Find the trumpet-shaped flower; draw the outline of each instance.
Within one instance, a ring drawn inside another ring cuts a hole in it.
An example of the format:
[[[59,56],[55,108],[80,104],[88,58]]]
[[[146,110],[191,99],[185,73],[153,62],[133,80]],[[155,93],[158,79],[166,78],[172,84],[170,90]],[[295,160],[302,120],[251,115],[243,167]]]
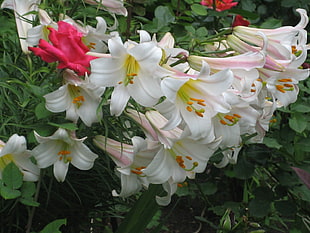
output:
[[[245,101],[240,97],[236,95],[232,92],[225,92],[224,95],[225,100],[230,104],[231,108],[230,112],[225,114],[221,113],[218,114],[211,120],[214,125],[214,130],[216,137],[221,138],[220,148],[223,150],[222,153],[224,156],[222,160],[219,164],[216,164],[217,167],[223,167],[230,163],[236,164],[237,160],[238,154],[241,149],[241,141],[242,143],[241,135],[249,134],[253,134],[256,132],[255,127],[260,115],[258,111],[251,107],[249,103]]]
[[[209,142],[214,140],[211,118],[218,113],[224,113],[229,112],[230,106],[224,101],[223,94],[231,85],[233,80],[233,75],[231,71],[227,69],[210,76],[210,70],[208,64],[203,62],[203,63],[200,73],[191,75],[171,70],[161,83],[161,87],[164,94],[167,98],[166,101],[156,106],[158,110],[166,116],[169,120],[169,122],[165,129],[174,128],[184,121],[186,124],[186,130],[188,129],[192,138],[195,139],[204,139]]]
[[[307,12],[303,9],[299,9],[295,10],[300,14],[301,19],[299,23],[294,27],[290,26],[286,26],[274,29],[266,29],[246,27],[242,26],[238,26],[233,28],[233,34],[241,39],[246,42],[260,47],[264,47],[264,40],[258,33],[258,32],[262,33],[267,36],[268,40],[267,51],[273,58],[283,60],[291,59],[292,53],[292,49],[296,48],[296,38],[300,37],[305,33],[304,29],[308,23],[309,19],[308,20]]]
[[[81,170],[88,170],[92,168],[95,160],[98,156],[89,149],[83,142],[87,138],[77,139],[73,132],[69,132],[64,129],[60,128],[51,136],[45,137],[41,136],[36,132],[34,132],[36,140],[41,143],[32,150],[32,155],[36,158],[37,162],[39,168],[45,168],[53,165],[53,170],[55,178],[60,182],[64,182],[70,163],[77,168]]]
[[[115,37],[108,41],[108,46],[112,57],[105,57],[96,59],[91,62],[91,70],[90,81],[98,86],[109,87],[115,87],[111,97],[111,104],[110,106],[111,114],[117,116],[122,113],[130,97],[131,97],[138,103],[144,106],[150,107],[157,103],[159,99],[162,95],[160,91],[160,80],[156,75],[159,64],[162,54],[161,49],[157,47],[155,43],[151,41],[142,41],[139,45],[132,42],[123,43],[119,37]]]
[[[238,2],[233,2],[233,0],[215,0],[215,3],[214,0],[202,0],[200,3],[203,5],[207,6],[209,8],[214,9],[214,6],[216,11],[222,11],[230,9],[238,4]]]
[[[85,0],[86,3],[93,5],[95,5],[101,8],[102,9],[109,11],[107,12],[115,13],[120,15],[127,16],[128,13],[126,8],[124,6],[123,0]]]
[[[28,49],[28,44],[25,39],[27,38],[27,34],[28,30],[32,28],[32,21],[34,21],[35,17],[35,15],[29,12],[37,11],[38,9],[38,5],[40,4],[41,0],[4,0],[1,5],[1,8],[8,8],[14,10],[15,17],[16,21],[17,30],[19,35],[21,47],[23,52],[27,54],[31,53]]]
[[[79,116],[86,126],[91,126],[92,123],[97,122],[102,118],[102,113],[101,109],[97,111],[99,104],[101,100],[101,96],[105,90],[103,87],[98,87],[93,84],[89,82],[87,75],[85,80],[81,80],[72,70],[64,70],[64,76],[65,84],[55,91],[44,96],[46,103],[46,107],[49,111],[54,112],[61,112],[66,111],[66,119],[73,120],[71,121],[77,122]]]
[[[39,168],[33,163],[30,161],[31,154],[29,150],[27,150],[26,141],[25,137],[14,134],[9,139],[6,144],[0,140],[0,180],[2,177],[2,172],[3,170],[6,166],[7,165],[12,162],[18,167],[23,175],[23,180],[28,181],[37,181],[40,173]]]
[[[156,142],[149,141],[137,136],[133,137],[132,140],[133,145],[122,143],[105,137],[98,134],[94,139],[94,143],[101,149],[107,152],[118,167],[117,166],[117,170],[121,175],[121,191],[118,195],[122,197],[126,197],[136,193],[143,187],[148,187],[149,183],[146,177],[143,175],[142,170],[148,166],[152,160],[159,148],[159,144]]]
[[[68,68],[76,71],[78,75],[85,75],[85,73],[89,73],[88,67],[91,60],[95,59],[97,58],[86,54],[90,49],[82,42],[82,34],[78,32],[76,28],[69,24],[63,21],[58,21],[58,31],[50,27],[48,29],[50,32],[48,37],[52,44],[42,39],[39,40],[39,47],[29,47],[29,49],[36,55],[41,57],[41,59],[47,62],[54,62],[59,61],[58,69]]]

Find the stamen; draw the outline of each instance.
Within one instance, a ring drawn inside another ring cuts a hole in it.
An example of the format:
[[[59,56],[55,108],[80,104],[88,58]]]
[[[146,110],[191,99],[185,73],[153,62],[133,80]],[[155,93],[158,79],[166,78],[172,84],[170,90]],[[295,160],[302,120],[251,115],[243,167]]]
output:
[[[196,103],[202,106],[206,106],[206,104],[202,102],[198,102]]]
[[[63,151],[59,151],[58,154],[59,155],[67,155],[71,153],[70,151],[62,150]]]
[[[204,99],[190,98],[190,100],[191,100],[199,102],[205,102],[205,100]]]
[[[227,122],[222,119],[220,121],[221,124],[226,125],[227,125]]]
[[[187,111],[192,112],[194,110],[189,106],[186,107]]]
[[[192,105],[194,103],[192,101],[188,101],[187,103],[188,105]]]
[[[282,84],[286,87],[290,87],[290,88],[295,86],[291,85],[293,84]]]
[[[200,116],[198,117],[203,117],[204,116],[201,112],[197,111],[195,111],[196,115]]]
[[[74,98],[73,99],[72,103],[76,104],[80,103],[79,104],[82,104],[80,102],[82,101],[83,103],[85,101],[84,96],[78,96]]]
[[[277,81],[282,82],[292,82],[292,79],[288,78],[282,78],[284,79],[280,79]]]
[[[234,114],[232,115],[238,118],[243,118],[238,114]]]
[[[143,172],[142,171],[132,170],[130,171],[133,173],[139,175],[143,174]]]
[[[284,86],[282,85],[276,85],[276,89],[281,92],[283,93],[287,92],[284,90]]]
[[[298,51],[296,47],[296,46],[293,45],[291,46],[292,54],[294,54]]]
[[[192,160],[192,157],[188,156],[185,156],[185,158],[189,159],[187,160]]]

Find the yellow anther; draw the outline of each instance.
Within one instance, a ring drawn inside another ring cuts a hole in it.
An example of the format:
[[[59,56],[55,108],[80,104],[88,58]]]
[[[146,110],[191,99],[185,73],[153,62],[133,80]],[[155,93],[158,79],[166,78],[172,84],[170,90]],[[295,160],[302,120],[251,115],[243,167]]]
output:
[[[294,54],[298,51],[296,47],[297,46],[292,45],[294,46],[291,46],[292,54]]]

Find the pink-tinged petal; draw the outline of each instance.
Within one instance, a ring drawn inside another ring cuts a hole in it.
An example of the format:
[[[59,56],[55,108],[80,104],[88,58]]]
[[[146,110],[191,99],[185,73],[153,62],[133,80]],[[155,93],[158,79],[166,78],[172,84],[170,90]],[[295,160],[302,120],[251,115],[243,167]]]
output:
[[[250,52],[236,56],[220,58],[202,57],[192,55],[188,57],[188,61],[191,67],[196,70],[200,70],[202,66],[202,61],[208,63],[211,68],[216,70],[235,69],[241,69],[250,70],[254,68],[260,68],[264,66],[265,62],[265,57],[263,53],[257,52]]]
[[[64,161],[58,160],[54,163],[53,169],[54,175],[57,181],[60,182],[64,182],[66,175],[68,171],[69,163],[66,163],[62,162]]]
[[[130,97],[130,96],[127,89],[123,85],[120,85],[116,86],[111,96],[111,102],[110,109],[111,115],[115,115],[118,116],[122,113],[125,108]]]
[[[170,130],[175,128],[181,124],[182,120],[180,113],[176,107],[174,103],[167,100],[166,100],[154,107],[164,116],[168,119],[169,119],[165,126],[163,126],[162,130]]]
[[[125,167],[130,166],[131,163],[132,165],[133,159],[133,146],[128,144],[122,143],[119,142],[109,138],[99,135],[97,135],[93,140],[96,146],[97,146],[104,151],[105,151],[110,155],[112,159],[116,164],[117,166],[121,167]]]

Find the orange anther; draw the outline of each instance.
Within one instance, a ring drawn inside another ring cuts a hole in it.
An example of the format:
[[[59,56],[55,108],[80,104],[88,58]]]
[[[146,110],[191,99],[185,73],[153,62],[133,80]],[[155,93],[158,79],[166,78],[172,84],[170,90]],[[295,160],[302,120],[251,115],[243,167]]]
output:
[[[193,109],[189,106],[186,107],[187,111],[192,112]]]

